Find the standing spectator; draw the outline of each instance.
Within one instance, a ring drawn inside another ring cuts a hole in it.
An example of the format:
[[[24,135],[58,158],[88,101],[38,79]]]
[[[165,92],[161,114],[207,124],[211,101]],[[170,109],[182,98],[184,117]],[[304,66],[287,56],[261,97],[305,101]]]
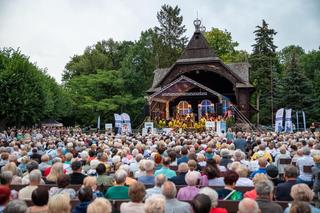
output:
[[[2,213],[5,208],[10,200],[10,194],[11,192],[9,187],[5,186],[2,186],[1,184],[0,189],[0,212]]]
[[[71,163],[71,165],[72,173],[69,175],[71,180],[70,183],[73,184],[83,184],[83,180],[87,176],[81,173],[82,171],[82,165],[80,161],[75,161]]]
[[[155,177],[155,186],[152,188],[147,189],[146,192],[146,197],[150,197],[152,195],[157,194],[161,194],[161,187],[165,181],[167,181],[166,175],[165,177],[163,174],[159,174],[159,175]]]
[[[176,176],[176,172],[170,169],[169,167],[171,162],[170,158],[167,157],[163,159],[163,167],[160,169],[156,171],[155,172],[155,176],[157,176],[159,174],[163,174],[169,179],[175,176]]]
[[[49,199],[48,206],[48,213],[70,213],[71,208],[70,201],[70,196],[67,195],[67,194],[61,193],[63,194],[57,194],[53,196]]]
[[[311,154],[310,150],[311,149],[307,147],[303,147],[302,152],[303,150],[303,157],[299,158],[297,161],[297,167],[298,165],[300,175],[298,176],[297,181],[299,183],[304,183],[310,186],[311,188],[312,184],[312,173],[308,173],[304,171],[304,166],[314,166],[315,164],[313,159],[310,154]]]
[[[204,194],[198,194],[191,202],[193,210],[194,213],[209,213],[211,208],[211,202],[210,197]]]
[[[124,186],[127,175],[127,172],[121,169],[116,172],[114,177],[115,179],[116,184],[108,189],[105,195],[105,198],[110,199],[129,199],[128,194],[128,187],[126,186]]]
[[[64,193],[69,195],[70,199],[75,199],[76,197],[76,191],[73,189],[68,187],[70,183],[70,177],[68,175],[62,174],[64,175],[60,175],[57,180],[57,187],[54,187],[50,188],[49,193],[50,197],[55,196],[53,195]]]
[[[188,186],[181,188],[178,192],[177,199],[180,200],[190,201],[191,200],[198,194],[199,190],[196,186],[198,182],[199,175],[198,174],[196,171],[191,171],[186,174],[185,179]]]
[[[23,188],[19,191],[18,198],[21,200],[30,200],[31,198],[32,192],[37,188],[40,183],[41,179],[41,174],[40,170],[32,170],[28,176],[29,178],[29,185]]]
[[[290,196],[290,192],[293,185],[297,184],[297,180],[296,180],[298,175],[298,171],[296,167],[291,165],[284,168],[284,174],[285,182],[283,183],[278,184],[275,195],[276,199],[280,201],[292,201],[292,197]]]
[[[93,196],[92,189],[88,187],[81,187],[78,193],[78,198],[80,201],[80,202],[77,206],[76,205],[72,211],[72,213],[85,213],[87,212],[87,208],[93,198]]]
[[[226,209],[222,208],[218,208],[218,194],[214,189],[207,187],[205,187],[200,189],[199,194],[203,194],[208,195],[211,201],[211,208],[210,213],[228,213],[228,211]]]
[[[130,202],[126,203],[122,203],[120,207],[120,212],[123,213],[137,213],[144,212],[144,203],[142,202],[146,194],[145,187],[142,183],[138,182],[136,182],[129,187],[129,191],[128,193],[131,200]]]
[[[178,167],[178,175],[173,177],[168,180],[172,181],[176,185],[187,185],[186,180],[185,182],[185,177],[188,172],[189,168],[187,163],[180,163]]]
[[[146,160],[143,162],[145,173],[146,171],[146,175],[144,176],[140,176],[138,179],[138,181],[146,185],[153,185],[155,184],[154,169],[154,162],[150,160]]]
[[[48,190],[42,188],[38,188],[34,190],[33,191],[31,197],[32,203],[35,205],[28,208],[28,213],[43,213],[48,211],[48,205],[49,195]]]
[[[165,212],[172,213],[192,213],[192,209],[189,203],[184,202],[180,201],[175,198],[176,196],[177,191],[175,186],[173,182],[169,181],[168,181],[164,183],[161,189],[162,194],[164,195],[166,199],[166,203]]]
[[[260,213],[260,210],[258,205],[256,201],[252,199],[248,198],[244,198],[243,200],[239,202],[238,213]]]
[[[291,192],[290,194],[293,199],[294,202],[298,202],[301,201],[309,203],[310,208],[311,206],[311,213],[319,213],[320,211],[318,208],[316,208],[310,204],[310,203],[313,199],[314,195],[313,191],[310,189],[308,185],[304,184],[296,184],[291,188]],[[285,209],[284,213],[289,213],[291,208],[290,206]]]
[[[274,202],[272,202],[273,196],[274,185],[273,184],[270,180],[265,180],[267,181],[262,181],[258,182],[255,186],[255,188],[257,195],[257,202],[261,211],[261,213],[271,213],[269,212],[276,213],[283,213],[283,211],[282,207],[278,204]]]
[[[110,203],[107,199],[103,198],[96,198],[95,200],[88,205],[87,209],[87,213],[111,213],[112,211],[112,207]]]
[[[245,152],[247,147],[247,143],[245,139],[243,139],[243,135],[242,132],[238,132],[237,135],[236,141],[235,139],[234,141],[235,149],[239,149],[243,152]]]

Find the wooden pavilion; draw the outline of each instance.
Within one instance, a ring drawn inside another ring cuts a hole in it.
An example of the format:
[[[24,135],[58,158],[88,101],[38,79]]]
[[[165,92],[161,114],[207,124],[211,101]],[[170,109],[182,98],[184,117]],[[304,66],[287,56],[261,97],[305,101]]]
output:
[[[194,23],[195,27],[195,31],[188,44],[182,54],[178,59],[171,67],[162,69],[155,69],[152,87],[148,91],[148,98],[149,110],[151,119],[159,118],[168,120],[178,114],[184,114],[192,112],[199,118],[204,113],[210,112],[217,113],[222,113],[226,110],[226,106],[235,105],[248,119],[250,116],[250,108],[249,101],[250,93],[255,89],[249,82],[249,72],[250,64],[246,62],[242,63],[225,64],[215,53],[209,46],[204,36],[200,30],[201,21],[197,19]]]

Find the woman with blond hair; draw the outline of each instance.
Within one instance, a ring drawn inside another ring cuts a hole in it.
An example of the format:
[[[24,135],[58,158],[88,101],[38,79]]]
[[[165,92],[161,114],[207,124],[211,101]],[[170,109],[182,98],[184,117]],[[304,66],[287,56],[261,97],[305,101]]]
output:
[[[8,163],[3,167],[2,167],[1,171],[3,172],[8,171],[12,173],[12,175],[13,175],[11,184],[22,184],[22,178],[18,176],[18,169],[15,163],[11,162],[9,163]]]
[[[314,194],[314,192],[310,189],[308,185],[301,183],[303,184],[296,184],[292,186],[290,194],[293,199],[293,204],[297,202],[305,202],[309,203],[313,200]],[[311,213],[319,213],[320,211],[319,209],[309,204],[309,205],[311,209]],[[289,213],[291,208],[292,204],[288,204],[290,205],[285,209],[284,213]]]
[[[60,162],[56,162],[58,163],[53,164],[51,168],[50,172],[46,178],[45,181],[46,184],[56,184],[57,182],[58,177],[64,174],[63,164]]]
[[[108,200],[104,198],[96,198],[92,203],[88,205],[87,209],[87,213],[111,213],[112,211],[112,207],[109,201],[110,200]]]
[[[98,190],[97,188],[97,184],[96,177],[91,176],[87,176],[89,177],[84,178],[82,187],[87,187],[92,189],[93,195],[94,200],[97,197],[103,197],[103,193]]]
[[[70,202],[70,198],[67,194],[61,193],[63,194],[57,194],[53,196],[49,199],[48,206],[48,213],[70,213],[71,207]]]

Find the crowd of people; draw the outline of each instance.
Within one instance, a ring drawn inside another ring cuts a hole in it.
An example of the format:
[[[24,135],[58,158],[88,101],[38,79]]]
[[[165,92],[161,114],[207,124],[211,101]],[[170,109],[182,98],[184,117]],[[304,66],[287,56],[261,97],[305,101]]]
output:
[[[24,130],[9,129],[0,133],[0,182],[0,213],[45,213],[70,213],[93,213],[112,212],[111,200],[123,200],[119,212],[174,213],[223,213],[228,212],[228,208],[220,208],[218,203],[223,200],[238,201],[238,213],[279,212],[309,212],[316,213],[320,211],[313,203],[320,197],[320,133],[316,131],[277,134],[272,132],[235,132],[230,129],[221,135],[210,131],[201,132],[175,132],[141,135],[118,135],[98,133],[84,133],[78,128],[60,128],[22,129]],[[284,209],[275,201],[287,201],[291,203]],[[21,189],[17,191],[13,186],[22,185]],[[71,201],[80,201],[72,208]],[[241,187],[248,187],[247,191],[240,190]]]

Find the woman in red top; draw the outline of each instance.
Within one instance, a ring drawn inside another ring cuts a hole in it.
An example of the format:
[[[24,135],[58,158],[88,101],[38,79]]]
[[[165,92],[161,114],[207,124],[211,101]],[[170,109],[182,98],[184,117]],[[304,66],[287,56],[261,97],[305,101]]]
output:
[[[228,211],[224,208],[218,208],[218,193],[213,189],[209,187],[205,187],[200,189],[199,194],[203,194],[208,195],[211,201],[211,206],[210,213],[228,213]]]

